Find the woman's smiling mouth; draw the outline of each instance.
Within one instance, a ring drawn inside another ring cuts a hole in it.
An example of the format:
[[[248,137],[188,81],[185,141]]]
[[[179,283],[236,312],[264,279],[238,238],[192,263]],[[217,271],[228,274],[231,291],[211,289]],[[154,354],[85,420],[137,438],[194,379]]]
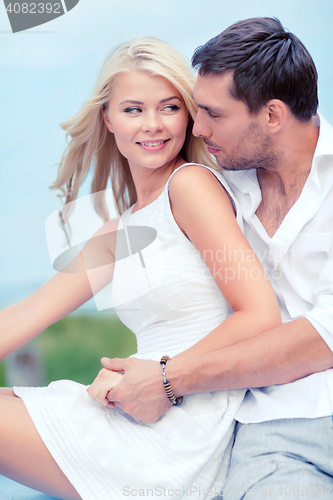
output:
[[[166,139],[167,140],[156,141],[152,141],[138,142],[136,143],[144,149],[147,150],[155,149],[154,150],[158,151],[162,149],[163,149],[166,144],[170,139]]]

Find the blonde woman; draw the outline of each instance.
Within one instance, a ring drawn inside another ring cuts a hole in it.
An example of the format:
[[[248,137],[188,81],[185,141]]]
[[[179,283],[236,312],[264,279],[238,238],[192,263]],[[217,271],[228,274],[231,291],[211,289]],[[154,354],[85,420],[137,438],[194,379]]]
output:
[[[110,175],[120,219],[109,221],[103,195],[96,197],[95,209],[106,222],[98,233],[105,236],[123,227],[150,227],[157,233],[159,255],[147,252],[144,262],[136,255],[128,265],[125,259],[117,261],[119,241],[114,244],[104,237],[99,249],[88,244],[79,257],[84,269],[83,273],[60,272],[28,298],[0,312],[0,357],[4,357],[37,335],[49,325],[77,308],[93,295],[88,260],[98,251],[114,257],[113,276],[116,309],[121,319],[136,333],[138,344],[137,357],[156,360],[192,352],[203,353],[235,343],[278,325],[280,318],[277,301],[260,265],[239,228],[241,218],[228,187],[216,171],[201,139],[192,137],[191,129],[196,110],[191,94],[194,77],[187,63],[179,53],[158,39],[145,38],[124,44],[115,50],[105,63],[93,95],[75,117],[63,125],[71,139],[60,165],[59,175],[53,187],[62,189],[68,203],[74,201],[81,185],[90,168],[95,168],[91,191],[103,193]],[[245,393],[237,390],[185,396],[183,401],[174,400],[172,389],[167,383],[167,358],[161,362],[161,389],[170,400],[170,410],[157,422],[148,425],[131,418],[112,403],[112,389],[123,375],[103,369],[89,388],[70,381],[58,381],[45,388],[17,388],[0,390],[0,473],[41,491],[63,499],[110,500],[130,496],[149,496],[154,498],[211,497],[225,477],[235,415]],[[112,278],[97,271],[99,281],[94,290],[103,286]],[[142,293],[144,277],[149,290]]]

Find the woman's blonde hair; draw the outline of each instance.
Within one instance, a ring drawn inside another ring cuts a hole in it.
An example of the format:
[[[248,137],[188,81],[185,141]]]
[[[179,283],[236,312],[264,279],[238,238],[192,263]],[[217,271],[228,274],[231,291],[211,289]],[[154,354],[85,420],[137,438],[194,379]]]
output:
[[[192,127],[197,108],[192,96],[192,92],[195,76],[188,62],[179,52],[160,40],[150,37],[144,37],[124,43],[114,50],[104,63],[92,96],[75,116],[61,125],[71,139],[60,161],[57,178],[50,188],[61,189],[66,204],[72,202],[77,198],[78,192],[92,165],[94,169],[91,192],[100,194],[93,197],[94,208],[105,222],[109,217],[105,201],[105,190],[110,175],[115,203],[120,214],[137,201],[137,195],[127,159],[119,152],[113,134],[107,130],[100,108],[106,108],[118,79],[121,74],[136,71],[164,77],[179,91],[187,107],[190,117],[184,145],[181,153],[185,161],[201,163],[218,168],[205,146],[202,138],[195,138],[192,134]]]

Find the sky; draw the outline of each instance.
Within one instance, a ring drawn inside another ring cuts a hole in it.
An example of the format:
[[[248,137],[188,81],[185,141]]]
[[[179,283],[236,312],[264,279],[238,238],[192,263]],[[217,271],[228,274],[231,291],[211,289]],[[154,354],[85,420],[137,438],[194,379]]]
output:
[[[333,81],[333,0],[231,0],[170,0],[166,2],[152,0],[79,0],[78,4],[64,15],[45,24],[17,33],[12,32],[3,1],[0,7],[0,306],[19,300],[34,290],[54,274],[48,250],[45,233],[45,222],[49,215],[61,205],[56,193],[47,188],[56,177],[57,167],[66,144],[65,134],[59,125],[74,114],[90,95],[103,60],[112,49],[123,41],[147,35],[158,37],[172,45],[190,58],[195,49],[236,21],[250,17],[265,16],[277,16],[286,28],[296,34],[309,50],[316,64],[319,76],[319,111],[333,125],[333,103],[331,92]],[[89,192],[88,182],[82,188],[82,197]]]

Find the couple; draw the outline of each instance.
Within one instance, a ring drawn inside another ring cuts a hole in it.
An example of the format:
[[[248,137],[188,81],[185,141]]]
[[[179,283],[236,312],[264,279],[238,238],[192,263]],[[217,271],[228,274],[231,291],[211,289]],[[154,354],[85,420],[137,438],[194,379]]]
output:
[[[238,22],[194,52],[193,65],[200,71],[193,88],[193,73],[174,50],[155,39],[144,39],[120,46],[105,63],[92,99],[66,126],[72,140],[64,156],[55,186],[64,189],[67,202],[73,201],[93,159],[96,165],[92,191],[104,190],[110,173],[121,220],[106,222],[97,235],[113,234],[118,227],[148,226],[156,230],[163,259],[145,253],[145,269],[139,259],[116,261],[111,273],[91,269],[79,274],[59,273],[32,296],[1,312],[1,354],[2,358],[85,301],[112,278],[119,317],[137,334],[138,354],[126,360],[103,360],[104,367],[88,389],[71,381],[58,381],[45,388],[17,388],[0,390],[0,473],[62,499],[105,500],[136,496],[163,498],[210,498],[223,490],[223,499],[268,496],[272,498],[333,495],[332,442],[332,376],[333,277],[332,241],[333,132],[326,122],[317,116],[317,76],[313,61],[301,42],[275,19],[263,18]],[[119,243],[104,237],[101,252],[116,257]],[[85,268],[93,257],[88,244],[79,258]],[[202,141],[224,170],[223,176],[216,171]],[[140,295],[144,280],[149,281],[151,292]],[[106,214],[101,201],[96,208],[102,216]]]

